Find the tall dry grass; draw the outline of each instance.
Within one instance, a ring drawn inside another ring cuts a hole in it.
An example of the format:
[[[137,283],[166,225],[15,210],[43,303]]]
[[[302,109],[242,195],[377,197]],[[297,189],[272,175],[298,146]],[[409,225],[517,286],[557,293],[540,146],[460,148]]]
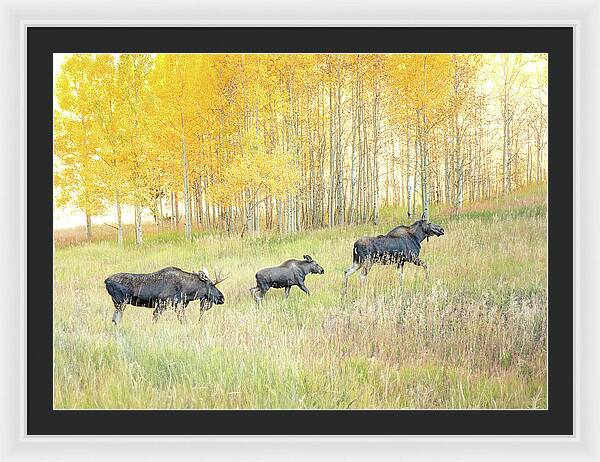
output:
[[[106,240],[84,245],[57,245],[55,256],[54,325],[54,403],[56,408],[542,408],[546,407],[547,298],[546,188],[535,188],[502,199],[467,206],[463,214],[452,218],[445,210],[433,210],[434,221],[445,227],[446,235],[423,244],[422,256],[430,265],[429,281],[419,267],[406,267],[404,285],[400,288],[394,267],[374,267],[364,288],[359,287],[358,277],[352,278],[347,295],[342,295],[343,269],[350,265],[352,242],[362,235],[378,234],[404,220],[402,211],[391,207],[382,211],[382,225],[346,227],[287,235],[245,239],[197,234],[189,244],[176,233],[149,234],[146,244],[138,250],[129,240],[123,249]],[[148,272],[172,265],[188,270],[219,267],[232,274],[222,286],[227,301],[199,318],[197,302],[190,305],[187,322],[180,325],[173,313],[167,313],[153,325],[150,309],[127,307],[121,326],[111,326],[112,304],[102,284],[105,277],[117,271]],[[256,269],[309,253],[327,270],[325,276],[311,275],[306,281],[313,294],[310,298],[294,287],[287,302],[279,290],[270,291],[261,307],[256,306],[249,293]]]

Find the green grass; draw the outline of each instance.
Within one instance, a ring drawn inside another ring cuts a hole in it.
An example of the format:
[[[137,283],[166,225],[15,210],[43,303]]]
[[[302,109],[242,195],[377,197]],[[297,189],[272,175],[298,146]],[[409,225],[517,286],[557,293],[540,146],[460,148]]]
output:
[[[347,296],[342,296],[343,270],[350,265],[352,242],[362,235],[379,234],[406,220],[403,209],[384,208],[379,226],[367,225],[245,239],[196,233],[192,242],[185,242],[178,233],[151,234],[139,250],[129,240],[122,249],[110,241],[56,248],[55,254],[54,289],[54,403],[56,408],[546,408],[547,296],[546,189],[539,187],[484,203],[468,204],[461,215],[452,217],[445,209],[433,209],[434,221],[445,227],[446,235],[423,243],[422,257],[431,267],[428,281],[419,267],[406,266],[404,286],[400,289],[394,267],[374,267],[364,288],[359,287],[358,275],[352,276]],[[221,268],[232,276],[221,285],[227,301],[199,317],[198,302],[190,304],[187,322],[181,325],[170,311],[153,325],[149,308],[127,307],[121,324],[115,328],[111,323],[113,307],[102,280],[114,272],[149,272],[172,265],[195,272],[204,266]],[[310,298],[294,287],[287,302],[281,290],[271,290],[260,308],[252,301],[249,291],[257,269],[309,253],[326,269],[326,274],[307,277]]]

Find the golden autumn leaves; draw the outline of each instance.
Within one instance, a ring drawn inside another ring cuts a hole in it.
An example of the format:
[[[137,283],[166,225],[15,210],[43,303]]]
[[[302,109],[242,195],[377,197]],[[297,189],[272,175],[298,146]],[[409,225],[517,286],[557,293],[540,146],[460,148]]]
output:
[[[301,228],[377,219],[380,202],[392,192],[393,201],[415,207],[418,191],[424,209],[428,207],[429,188],[448,190],[440,200],[460,203],[468,175],[488,176],[502,167],[494,154],[499,136],[507,137],[504,173],[520,181],[521,141],[515,114],[523,114],[517,89],[523,82],[510,81],[502,73],[502,56],[431,54],[386,55],[368,54],[245,54],[76,54],[66,57],[55,83],[54,145],[56,206],[71,205],[91,216],[103,213],[108,208],[118,211],[118,229],[122,228],[120,211],[123,204],[134,207],[141,240],[141,210],[151,209],[158,223],[169,213],[176,215],[181,199],[187,222],[204,220],[238,233],[244,226],[257,232],[260,223],[292,231]],[[546,65],[543,56],[511,55],[511,79],[531,61],[541,63],[542,75]],[[503,96],[508,108],[505,134],[488,120]],[[488,184],[487,195],[498,189],[495,176]],[[542,121],[545,109],[542,104],[538,112]],[[539,138],[546,128],[539,124]],[[501,93],[507,81],[512,87]]]
[[[210,189],[211,198],[224,205],[235,205],[233,191],[245,191],[252,195],[248,198],[254,200],[269,195],[275,197],[283,197],[292,190],[300,178],[298,169],[294,164],[290,153],[280,150],[272,150],[269,155],[265,155],[266,148],[262,139],[256,132],[251,130],[242,136],[240,150],[241,155],[234,157],[231,162],[224,168],[221,180]]]
[[[124,54],[116,58],[111,55],[80,55],[70,56],[63,64],[55,86],[58,108],[55,112],[55,182],[58,207],[71,203],[89,215],[101,214],[107,204],[120,200],[122,204],[153,207],[155,201],[168,191],[182,192],[182,148],[187,151],[188,175],[204,188],[208,197],[222,205],[232,204],[249,193],[276,196],[293,189],[298,178],[297,170],[286,147],[267,145],[265,127],[259,125],[258,110],[263,111],[267,102],[260,81],[260,65],[249,72],[240,56],[194,55],[164,55]],[[274,101],[269,99],[269,110],[275,110]]]

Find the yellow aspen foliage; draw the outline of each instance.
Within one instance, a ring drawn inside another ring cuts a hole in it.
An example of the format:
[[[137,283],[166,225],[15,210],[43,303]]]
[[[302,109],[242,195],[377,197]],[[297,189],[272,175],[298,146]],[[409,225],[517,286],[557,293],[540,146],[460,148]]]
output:
[[[269,196],[279,198],[296,190],[300,176],[298,169],[294,163],[293,154],[282,150],[276,150],[268,153],[263,141],[263,134],[252,131],[248,131],[242,138],[240,152],[228,164],[223,170],[220,178],[208,192],[209,196],[215,201],[224,205],[232,205],[234,198],[241,194],[248,193],[252,198]]]
[[[105,166],[99,154],[99,134],[94,125],[94,60],[90,55],[75,54],[63,64],[62,71],[55,83],[55,95],[62,111],[54,111],[54,144],[55,166],[54,184],[58,192],[56,203],[58,207],[71,204],[86,214],[88,239],[91,235],[91,217],[102,213],[105,208]]]
[[[73,54],[64,59],[55,83],[56,107],[54,138],[56,207],[75,206],[86,213],[91,233],[91,217],[109,210],[117,214],[118,240],[123,242],[122,207],[134,208],[137,244],[142,244],[142,211],[151,210],[156,225],[185,226],[185,236],[190,239],[194,229],[240,233],[268,229],[283,232],[348,223],[378,223],[380,206],[395,205],[404,207],[409,217],[422,211],[428,214],[432,203],[447,204],[458,214],[464,202],[497,196],[529,183],[547,180],[547,56],[543,54],[230,54]]]

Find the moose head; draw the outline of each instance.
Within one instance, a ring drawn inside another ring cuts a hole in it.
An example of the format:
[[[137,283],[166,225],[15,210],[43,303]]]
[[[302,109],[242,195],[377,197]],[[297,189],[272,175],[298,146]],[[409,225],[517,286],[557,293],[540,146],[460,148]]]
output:
[[[229,277],[229,275],[223,277],[222,274],[215,271],[215,280],[213,281],[208,277],[208,269],[204,268],[197,273],[198,277],[201,281],[205,283],[206,287],[206,293],[205,300],[211,305],[214,303],[218,305],[224,303],[224,296],[220,290],[216,286],[223,281]]]
[[[440,236],[444,235],[444,229],[440,226],[431,222],[427,217],[425,211],[421,214],[421,219],[417,223],[423,234],[427,239],[431,236]]]
[[[304,255],[303,257],[305,261],[305,262],[309,264],[308,269],[310,273],[317,274],[324,274],[324,269],[315,261],[313,259],[310,255]]]

